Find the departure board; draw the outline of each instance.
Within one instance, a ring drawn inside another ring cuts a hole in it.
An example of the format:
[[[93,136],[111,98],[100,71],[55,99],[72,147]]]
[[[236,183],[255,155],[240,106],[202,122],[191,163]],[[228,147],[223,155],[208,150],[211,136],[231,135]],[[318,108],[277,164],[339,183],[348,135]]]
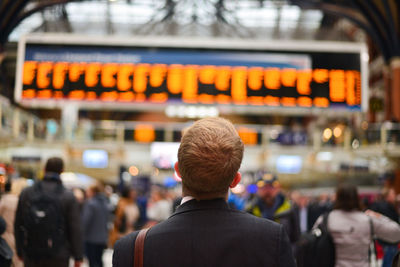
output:
[[[70,102],[79,103],[84,106],[93,103],[102,103],[115,104],[115,109],[122,105],[138,109],[145,104],[166,105],[170,103],[217,105],[231,105],[269,107],[334,108],[355,111],[361,111],[365,88],[363,88],[361,48],[348,51],[312,51],[308,49],[298,49],[262,48],[261,44],[255,49],[244,44],[235,46],[235,41],[213,46],[213,42],[209,41],[207,46],[193,42],[189,45],[184,45],[148,41],[147,45],[133,42],[127,45],[74,42],[65,43],[55,42],[33,42],[26,39],[20,44],[18,59],[18,70],[15,99],[23,105],[29,106],[33,103],[37,106]],[[324,47],[324,43],[314,43],[315,48]]]

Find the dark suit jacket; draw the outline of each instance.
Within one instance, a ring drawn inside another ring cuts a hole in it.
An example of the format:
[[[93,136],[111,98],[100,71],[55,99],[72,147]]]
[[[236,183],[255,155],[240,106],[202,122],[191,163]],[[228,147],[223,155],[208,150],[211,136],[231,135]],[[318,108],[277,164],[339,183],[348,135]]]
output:
[[[152,227],[147,234],[144,250],[144,266],[170,266],[211,267],[236,266],[251,267],[255,266],[284,267],[295,267],[294,257],[288,237],[282,225],[263,218],[259,218],[241,211],[230,209],[223,199],[200,201],[192,200],[182,204],[170,218],[163,222]],[[113,267],[133,267],[133,261],[134,243],[138,232],[135,232],[119,240],[114,247],[113,262]]]
[[[65,221],[66,241],[57,254],[55,254],[53,258],[46,259],[50,262],[56,261],[61,262],[61,260],[68,262],[70,256],[74,257],[75,260],[83,260],[83,246],[81,222],[81,216],[78,203],[71,190],[67,190],[63,187],[62,191],[59,195]],[[20,194],[14,222],[14,232],[16,244],[16,248],[18,256],[27,258],[26,252],[24,249],[24,218],[26,209],[28,208],[31,201],[37,194],[35,185],[24,189]],[[41,183],[44,192],[53,193],[55,192],[58,186],[62,185],[62,181],[60,180],[59,175],[53,174],[46,174]]]
[[[293,211],[295,215],[296,227],[297,234],[296,232],[297,237],[300,237],[302,233],[301,234],[300,223],[301,225],[300,219],[301,221],[300,214],[300,208],[298,205],[294,205]],[[314,214],[313,216],[314,211],[309,206],[306,207],[307,213],[307,219],[306,217],[307,223],[307,227],[306,225],[307,231],[310,231],[312,229],[313,225],[315,222],[313,218]]]

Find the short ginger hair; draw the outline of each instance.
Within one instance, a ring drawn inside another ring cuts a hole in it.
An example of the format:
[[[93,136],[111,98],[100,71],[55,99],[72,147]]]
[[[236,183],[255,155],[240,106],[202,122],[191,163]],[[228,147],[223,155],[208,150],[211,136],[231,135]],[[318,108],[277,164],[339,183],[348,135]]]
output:
[[[227,120],[220,118],[206,118],[197,121],[184,132],[178,152],[178,167],[182,180],[183,188],[189,191],[192,196],[198,199],[202,199],[222,197],[227,193],[228,189],[240,167],[243,157],[244,145],[235,128],[232,123]]]

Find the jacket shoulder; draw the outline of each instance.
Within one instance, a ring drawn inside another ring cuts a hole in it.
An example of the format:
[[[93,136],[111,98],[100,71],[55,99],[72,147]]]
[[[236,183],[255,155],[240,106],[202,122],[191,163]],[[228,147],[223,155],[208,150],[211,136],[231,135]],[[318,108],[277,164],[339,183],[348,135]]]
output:
[[[134,244],[139,231],[135,231],[123,237],[116,242],[114,246],[114,249],[112,261],[113,267],[129,267],[133,266]]]
[[[35,193],[34,190],[33,186],[29,186],[25,188],[21,191],[21,192],[19,196],[19,201],[26,202],[24,201],[29,201],[29,200],[34,194]]]
[[[272,220],[260,217],[247,212],[234,210],[231,214],[231,219],[236,223],[237,227],[241,227],[245,229],[251,228],[251,231],[247,234],[252,235],[267,235],[275,237],[278,237],[280,230],[280,224]]]

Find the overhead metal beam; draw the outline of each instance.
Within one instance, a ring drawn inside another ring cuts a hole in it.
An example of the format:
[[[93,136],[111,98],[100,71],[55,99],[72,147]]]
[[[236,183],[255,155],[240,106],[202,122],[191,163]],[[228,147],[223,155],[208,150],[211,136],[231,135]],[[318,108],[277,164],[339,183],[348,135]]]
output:
[[[392,44],[389,43],[387,38],[385,38],[383,33],[379,29],[378,25],[371,25],[371,23],[365,15],[359,9],[350,7],[347,5],[328,3],[312,0],[291,0],[292,3],[297,5],[302,8],[311,9],[318,9],[323,11],[334,15],[340,17],[347,19],[365,31],[377,44],[386,62],[389,62],[392,56],[393,48]]]

